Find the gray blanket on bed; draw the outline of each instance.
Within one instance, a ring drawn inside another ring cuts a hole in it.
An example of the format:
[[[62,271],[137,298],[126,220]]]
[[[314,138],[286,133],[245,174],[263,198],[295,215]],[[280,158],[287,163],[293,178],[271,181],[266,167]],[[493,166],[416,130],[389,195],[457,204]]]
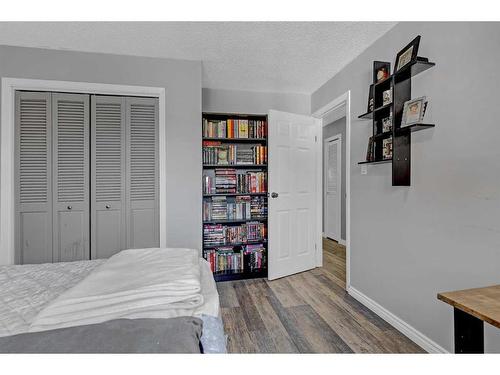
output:
[[[0,353],[200,353],[200,340],[203,324],[202,320],[192,317],[180,317],[168,319],[117,319],[98,324],[79,326],[40,332],[27,333],[4,337],[0,337]]]

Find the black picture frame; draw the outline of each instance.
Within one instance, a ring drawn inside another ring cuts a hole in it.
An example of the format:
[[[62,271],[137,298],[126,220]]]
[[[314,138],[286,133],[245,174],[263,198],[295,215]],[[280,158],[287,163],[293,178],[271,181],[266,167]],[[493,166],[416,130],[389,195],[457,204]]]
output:
[[[397,54],[395,63],[394,68],[394,72],[396,73],[410,63],[417,60],[418,52],[419,45],[421,36],[419,35],[415,38],[407,45]],[[406,61],[403,65],[399,66],[399,63],[402,56]],[[411,56],[408,60],[408,55],[410,52],[411,49]]]

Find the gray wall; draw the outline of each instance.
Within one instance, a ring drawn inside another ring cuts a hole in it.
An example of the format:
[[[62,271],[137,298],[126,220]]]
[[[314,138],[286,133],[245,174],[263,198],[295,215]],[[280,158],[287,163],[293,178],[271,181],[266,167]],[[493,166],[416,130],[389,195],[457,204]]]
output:
[[[452,308],[436,299],[437,292],[498,284],[500,280],[500,125],[500,77],[498,68],[500,37],[500,23],[399,23],[312,95],[312,112],[351,89],[351,285],[448,350],[452,350],[453,317]],[[368,89],[372,76],[373,59],[393,62],[397,52],[418,34],[422,35],[419,55],[428,57],[438,65],[413,79],[413,97],[427,95],[429,100],[426,122],[435,123],[437,128],[416,133],[412,136],[412,187],[391,187],[391,164],[369,166],[367,175],[361,175],[357,162],[364,159],[371,123],[356,118],[366,111]],[[500,352],[500,331],[486,324],[486,351]]]
[[[217,112],[257,114],[267,114],[270,109],[308,115],[310,112],[310,96],[305,94],[289,93],[279,93],[229,90],[213,89],[204,88],[202,98],[202,107],[204,112]]]
[[[0,46],[0,76],[4,77],[76,81],[99,83],[164,87],[166,91],[167,187],[167,246],[201,248],[201,128],[201,63],[199,62],[89,53]]]
[[[345,197],[346,189],[346,141],[346,118],[343,117],[323,127],[323,140],[338,134],[342,134],[341,149],[341,218],[341,239],[346,240],[346,201]],[[325,217],[325,203],[323,198],[323,227],[324,229]],[[324,174],[325,169],[323,168],[323,188],[324,190],[325,172]],[[324,160],[326,148],[323,148],[323,160]],[[324,191],[323,196],[324,198]]]

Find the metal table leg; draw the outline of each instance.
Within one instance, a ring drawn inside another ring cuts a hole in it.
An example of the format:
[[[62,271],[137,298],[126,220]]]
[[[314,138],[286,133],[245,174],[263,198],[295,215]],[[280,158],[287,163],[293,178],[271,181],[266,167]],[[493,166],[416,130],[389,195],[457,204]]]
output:
[[[473,354],[484,353],[484,325],[483,321],[461,310],[454,308],[454,329],[455,353],[468,353]]]

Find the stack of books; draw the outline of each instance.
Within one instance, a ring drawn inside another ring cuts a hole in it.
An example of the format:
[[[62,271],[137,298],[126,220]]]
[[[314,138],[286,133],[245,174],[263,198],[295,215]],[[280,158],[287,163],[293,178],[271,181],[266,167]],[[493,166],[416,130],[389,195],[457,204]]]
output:
[[[245,243],[248,241],[261,241],[265,238],[266,232],[266,227],[264,223],[256,222],[249,222],[245,224],[234,226],[230,226],[219,224],[204,224],[203,235],[204,239],[204,243],[206,246],[229,245]]]
[[[267,163],[267,147],[265,146],[256,146],[252,148],[253,154],[254,164],[256,164],[263,165]]]
[[[227,122],[224,120],[211,120],[203,119],[203,137],[218,138],[227,138]]]
[[[204,244],[207,246],[223,245],[226,243],[225,236],[225,227],[219,223],[215,225],[205,225],[203,230],[204,234]]]
[[[216,190],[215,191],[215,186],[213,182],[213,178],[208,175],[203,175],[203,194],[214,194]]]
[[[241,148],[237,150],[236,155],[236,164],[245,165],[251,164],[255,164],[255,161],[254,152],[253,148]]]
[[[227,220],[228,213],[227,212],[227,204],[226,197],[224,196],[214,196],[216,197],[212,197],[211,203],[209,208],[210,210],[210,215],[209,213],[210,219],[208,220]]]
[[[267,178],[265,172],[253,172],[249,171],[244,174],[238,174],[237,188],[239,193],[261,193],[267,191]]]
[[[252,197],[250,203],[250,213],[251,213],[250,217],[253,219],[259,219],[266,218],[267,216],[267,199],[264,197],[257,196],[259,197]]]
[[[216,193],[226,193],[230,194],[232,193],[236,193],[237,185],[236,169],[215,169],[215,189]]]
[[[228,203],[228,220],[243,220],[251,218],[251,196],[239,196],[235,198],[235,203]]]
[[[256,241],[265,238],[266,234],[266,227],[264,223],[256,222],[249,222],[245,224],[246,228],[246,233],[247,241]]]
[[[262,269],[265,265],[265,249],[262,244],[253,244],[244,246],[244,267],[246,270],[251,272],[257,270]]]
[[[225,228],[225,244],[243,243],[247,242],[247,229],[246,224],[242,224],[244,225],[234,226],[229,226]]]
[[[209,262],[212,272],[243,272],[244,267],[244,263],[243,252],[234,252],[234,249],[231,247],[220,247],[213,250],[206,251],[204,255],[205,259]]]
[[[203,143],[202,154],[203,164],[216,164],[225,165],[229,164],[229,146],[221,146],[219,142],[204,141]]]

